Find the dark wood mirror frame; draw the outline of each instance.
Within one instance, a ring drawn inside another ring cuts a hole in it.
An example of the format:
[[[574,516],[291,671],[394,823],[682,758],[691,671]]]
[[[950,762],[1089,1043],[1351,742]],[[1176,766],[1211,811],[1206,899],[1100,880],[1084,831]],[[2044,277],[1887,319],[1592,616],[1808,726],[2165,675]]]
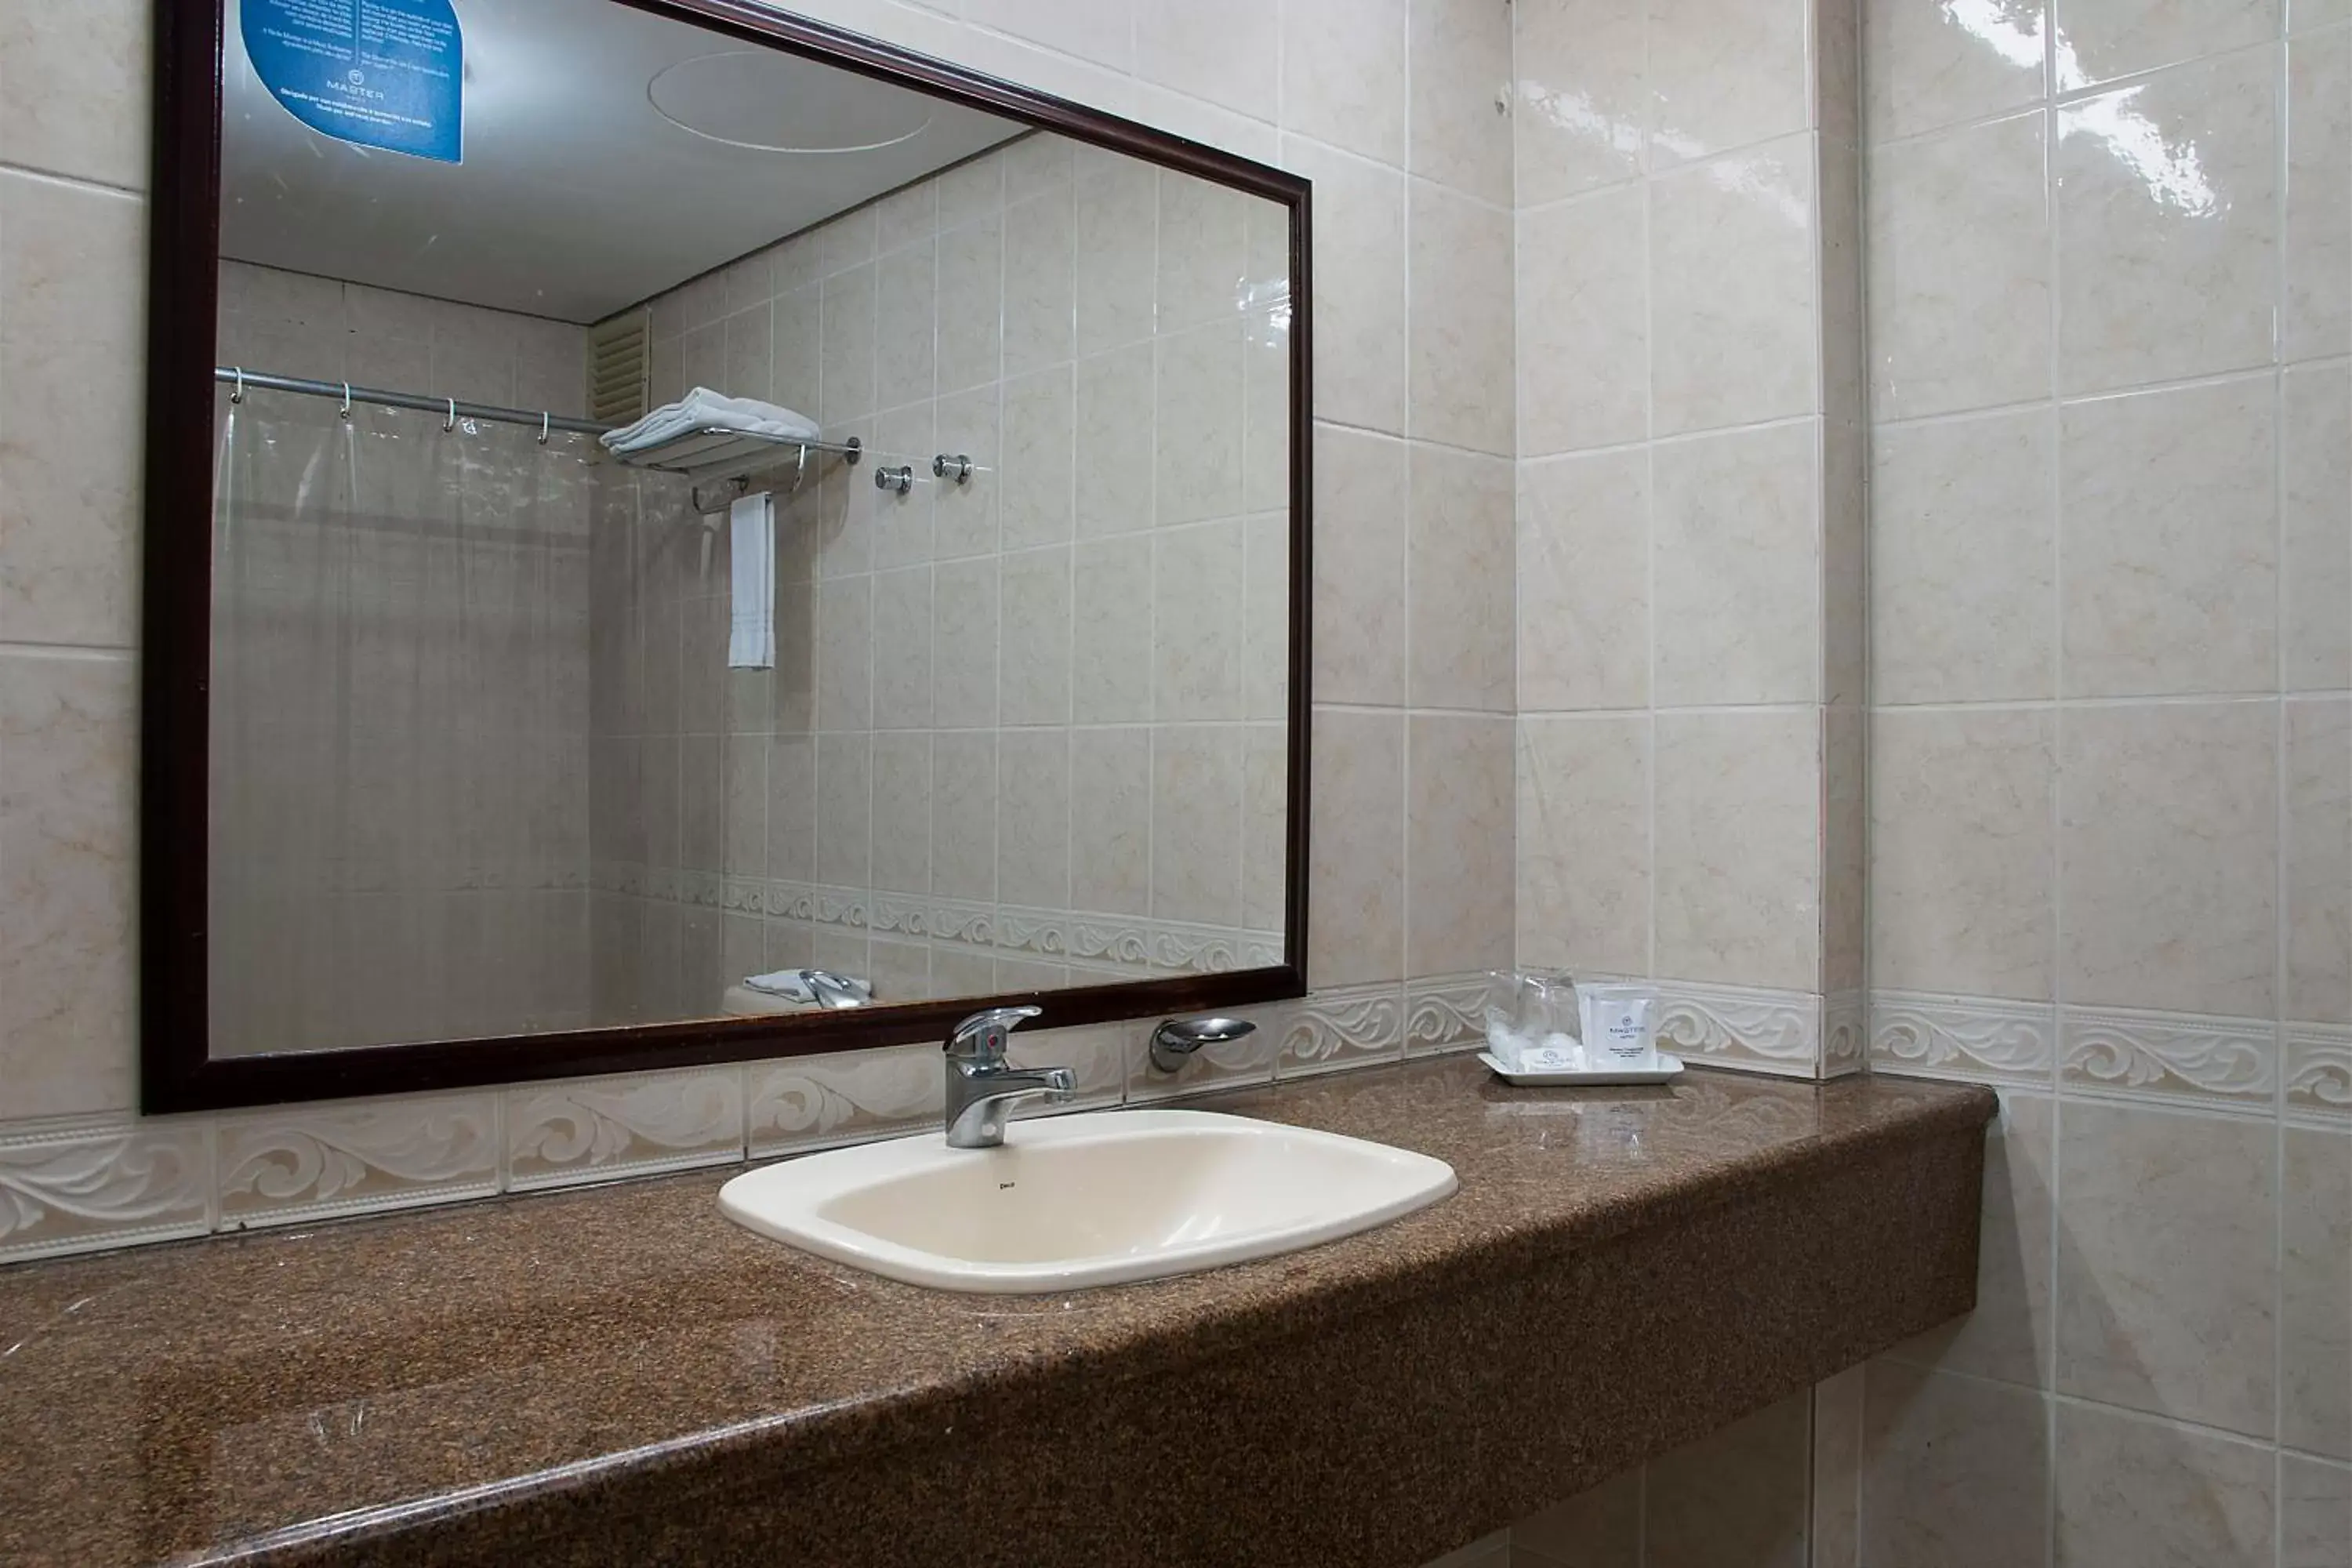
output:
[[[1288,755],[1285,963],[1275,967],[775,1018],[721,1019],[220,1058],[210,1056],[207,994],[207,825],[212,465],[225,21],[224,0],[157,0],[143,565],[140,879],[142,1110],[159,1113],[466,1087],[803,1055],[941,1038],[953,1019],[982,1006],[1028,1001],[1045,1009],[1034,1027],[1051,1028],[1293,998],[1306,994],[1312,491],[1309,183],[1298,177],[1122,119],[857,36],[734,0],[606,0],[948,99],[1280,203],[1289,210],[1290,398]]]

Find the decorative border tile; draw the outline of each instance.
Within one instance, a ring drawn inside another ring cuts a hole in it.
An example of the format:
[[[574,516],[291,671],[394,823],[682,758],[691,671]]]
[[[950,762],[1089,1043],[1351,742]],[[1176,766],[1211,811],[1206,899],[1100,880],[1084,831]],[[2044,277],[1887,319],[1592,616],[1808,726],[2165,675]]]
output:
[[[499,1101],[495,1092],[459,1097],[285,1107],[224,1117],[217,1129],[218,1201],[222,1228],[295,1223],[305,1219],[418,1206],[497,1194],[500,1184]]]
[[[2263,1021],[2067,1007],[2062,1010],[2060,1078],[2063,1087],[2147,1099],[2194,1101],[2269,1111],[2277,1101],[2279,1047],[2276,1025]]]
[[[2331,1125],[2352,1121],[2352,1026],[2290,1023],[2284,1027],[2284,1110],[2290,1120],[2316,1121]]]
[[[2053,1089],[2057,1057],[2056,1009],[2053,1005],[1921,994],[1895,991],[1874,991],[1869,999],[1869,1058],[1872,1071]]]
[[[1820,1075],[1824,1080],[1858,1074],[1867,1070],[1868,1005],[1866,994],[1856,991],[1836,993],[1826,998],[1823,1010],[1824,1025]]]
[[[743,1072],[730,1067],[635,1078],[597,1079],[565,1084],[523,1086],[508,1091],[505,1109],[509,1187],[520,1191],[741,1161],[744,1152]]]
[[[918,1043],[832,1055],[793,1058],[751,1066],[747,1104],[748,1146],[752,1158],[761,1158],[898,1135],[943,1115],[943,1077],[937,1045]]]
[[[1819,1075],[1822,998],[1815,994],[1665,980],[1654,982],[1661,995],[1658,1043],[1679,1057],[1712,1067],[1811,1079]]]
[[[0,1135],[0,1260],[13,1261],[200,1236],[214,1229],[211,1128],[200,1120],[92,1123]]]
[[[1486,1029],[1482,1015],[1488,984],[1484,973],[1417,979],[1407,982],[1404,1053],[1409,1058],[1478,1049],[1486,1044]]]
[[[732,878],[711,872],[648,868],[632,863],[599,862],[589,879],[593,889],[662,901],[973,947],[1025,958],[1160,973],[1215,973],[1280,965],[1285,951],[1284,933],[1085,912],[998,905],[766,879]]]
[[[1393,983],[1328,989],[1284,1005],[1273,1072],[1279,1080],[1402,1059],[1406,1016],[1402,988]]]

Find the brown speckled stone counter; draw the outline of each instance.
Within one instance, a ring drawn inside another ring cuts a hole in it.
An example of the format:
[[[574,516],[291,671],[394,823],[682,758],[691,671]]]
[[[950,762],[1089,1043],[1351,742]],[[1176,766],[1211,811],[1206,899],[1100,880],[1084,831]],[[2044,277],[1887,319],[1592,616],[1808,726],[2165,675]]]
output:
[[[1241,1093],[1202,1104],[1389,1142],[1451,1161],[1463,1183],[1454,1197],[1381,1229],[1301,1254],[1172,1280],[1049,1298],[957,1297],[892,1283],[809,1258],[725,1222],[713,1198],[727,1172],[0,1271],[0,1564],[111,1565],[152,1563],[618,1564],[1343,1564],[1408,1568],[1965,1310],[1971,1304],[1987,1091],[1867,1079],[1822,1087],[1696,1071],[1668,1090],[1514,1091],[1457,1058]]]

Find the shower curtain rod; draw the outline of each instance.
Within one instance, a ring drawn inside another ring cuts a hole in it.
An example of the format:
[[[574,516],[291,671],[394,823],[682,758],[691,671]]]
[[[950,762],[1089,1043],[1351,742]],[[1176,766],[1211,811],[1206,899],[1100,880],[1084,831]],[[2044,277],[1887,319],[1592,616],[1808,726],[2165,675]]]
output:
[[[341,399],[346,409],[356,401],[445,415],[445,429],[460,417],[539,428],[543,436],[551,431],[600,436],[618,426],[592,421],[554,416],[551,413],[475,404],[460,400],[356,386],[350,384],[271,374],[232,366],[215,366],[215,380],[236,387],[231,400],[239,402],[247,387]]]

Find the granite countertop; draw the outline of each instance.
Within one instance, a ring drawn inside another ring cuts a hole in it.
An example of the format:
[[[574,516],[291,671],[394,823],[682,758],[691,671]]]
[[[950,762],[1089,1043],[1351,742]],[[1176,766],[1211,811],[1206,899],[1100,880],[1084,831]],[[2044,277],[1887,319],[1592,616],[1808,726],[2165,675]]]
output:
[[[436,1521],[752,1459],[768,1483],[925,1440],[1011,1407],[1038,1411],[1105,1384],[1220,1361],[1433,1295],[1493,1286],[1612,1242],[1936,1142],[1961,1148],[1994,1110],[1989,1090],[1879,1079],[1810,1084],[1695,1070],[1666,1089],[1514,1090],[1458,1057],[1211,1097],[1202,1106],[1374,1139],[1450,1161],[1462,1181],[1454,1196],[1381,1229],[1298,1254],[1169,1280],[1043,1298],[959,1296],[901,1285],[810,1258],[730,1224],[714,1203],[726,1171],[0,1270],[0,1563],[97,1567],[194,1558],[320,1561],[331,1545],[382,1543]]]

